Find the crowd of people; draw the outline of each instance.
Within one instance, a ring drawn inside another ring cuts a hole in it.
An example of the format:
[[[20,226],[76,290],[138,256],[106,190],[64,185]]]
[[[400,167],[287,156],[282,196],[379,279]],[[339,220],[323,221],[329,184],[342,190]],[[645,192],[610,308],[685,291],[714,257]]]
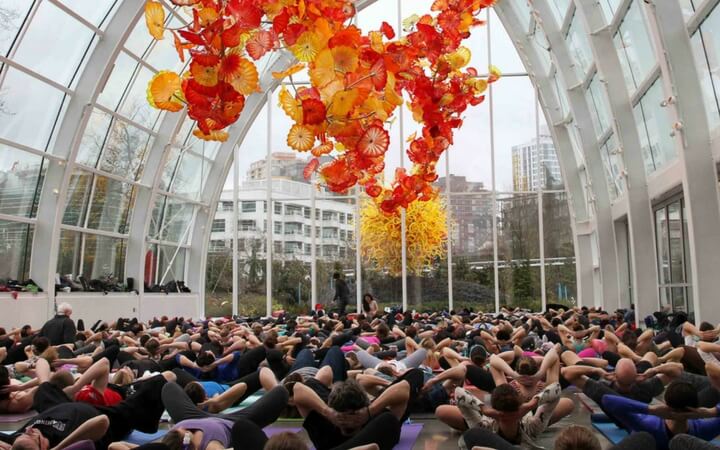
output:
[[[610,312],[595,308],[551,308],[541,313],[504,309],[499,313],[487,314],[468,310],[429,312],[381,310],[370,294],[364,295],[361,313],[347,312],[348,299],[341,286],[337,291],[335,309],[295,317],[279,312],[270,317],[240,317],[195,320],[163,317],[145,323],[124,317],[109,323],[100,321],[86,328],[82,321],[73,322],[71,305],[59,304],[57,315],[37,331],[28,326],[0,332],[0,414],[38,413],[14,433],[0,436],[0,449],[39,450],[68,448],[125,450],[133,448],[165,450],[268,449],[308,449],[309,443],[298,434],[287,432],[268,437],[263,429],[281,418],[299,418],[315,449],[391,449],[399,442],[402,425],[411,414],[433,413],[463,449],[539,448],[539,439],[547,429],[580,407],[571,394],[582,392],[618,427],[628,431],[628,437],[613,448],[702,449],[718,448],[709,442],[720,434],[720,327],[705,322],[695,325],[682,313],[658,312],[636,324],[633,309]],[[585,426],[565,426],[554,438],[554,449],[598,450],[602,447],[595,433]],[[161,439],[138,446],[125,441],[133,430],[156,433],[165,410],[173,426]],[[244,408],[236,408],[252,395],[256,400]]]

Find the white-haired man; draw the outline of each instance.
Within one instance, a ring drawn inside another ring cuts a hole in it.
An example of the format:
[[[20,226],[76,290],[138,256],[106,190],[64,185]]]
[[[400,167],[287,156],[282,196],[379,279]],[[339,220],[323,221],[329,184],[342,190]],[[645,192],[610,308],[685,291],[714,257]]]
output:
[[[53,346],[64,344],[73,343],[77,332],[75,324],[70,317],[72,313],[72,306],[64,302],[57,306],[57,314],[43,325],[39,335],[47,338]]]

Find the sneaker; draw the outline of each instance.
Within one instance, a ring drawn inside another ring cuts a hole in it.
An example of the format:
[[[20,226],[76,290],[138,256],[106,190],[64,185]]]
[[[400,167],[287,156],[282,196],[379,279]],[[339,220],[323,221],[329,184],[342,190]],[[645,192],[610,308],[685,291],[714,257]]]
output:
[[[483,418],[480,410],[484,403],[476,397],[461,387],[456,387],[455,392],[455,401],[457,406],[460,410],[469,428],[473,428],[482,422]]]
[[[550,403],[557,401],[560,397],[561,393],[561,387],[559,383],[555,382],[547,386],[538,394],[535,396],[539,398],[538,406],[545,404]]]

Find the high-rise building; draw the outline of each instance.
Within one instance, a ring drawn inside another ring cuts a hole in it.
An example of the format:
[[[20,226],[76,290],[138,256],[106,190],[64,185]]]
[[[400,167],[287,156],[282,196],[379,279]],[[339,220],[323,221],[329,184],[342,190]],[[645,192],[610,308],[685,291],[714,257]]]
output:
[[[560,166],[554,146],[552,138],[547,130],[541,130],[541,134],[536,138],[524,143],[512,147],[513,191],[558,190],[563,190],[563,184]]]

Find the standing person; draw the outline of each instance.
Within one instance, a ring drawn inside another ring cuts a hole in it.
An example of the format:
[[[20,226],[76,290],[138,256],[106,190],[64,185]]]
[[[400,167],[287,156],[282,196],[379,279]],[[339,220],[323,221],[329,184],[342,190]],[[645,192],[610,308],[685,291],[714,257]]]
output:
[[[64,301],[57,308],[57,314],[51,319],[44,324],[40,332],[39,336],[45,337],[50,341],[50,345],[55,346],[63,344],[69,344],[74,343],[77,330],[74,322],[70,317],[72,313],[72,306]]]
[[[349,289],[345,280],[341,278],[340,272],[335,272],[333,276],[335,287],[335,294],[334,301],[337,305],[339,315],[344,316],[347,305],[349,302]]]

